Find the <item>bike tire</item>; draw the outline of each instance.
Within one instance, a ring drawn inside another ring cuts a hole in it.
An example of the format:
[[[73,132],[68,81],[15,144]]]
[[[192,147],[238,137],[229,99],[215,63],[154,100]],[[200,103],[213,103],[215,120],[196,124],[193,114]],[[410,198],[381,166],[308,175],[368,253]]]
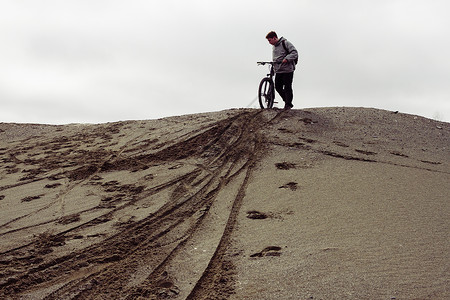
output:
[[[273,81],[269,78],[266,77],[261,80],[258,91],[258,96],[260,107],[263,109],[272,108],[273,106],[275,96],[274,85]]]

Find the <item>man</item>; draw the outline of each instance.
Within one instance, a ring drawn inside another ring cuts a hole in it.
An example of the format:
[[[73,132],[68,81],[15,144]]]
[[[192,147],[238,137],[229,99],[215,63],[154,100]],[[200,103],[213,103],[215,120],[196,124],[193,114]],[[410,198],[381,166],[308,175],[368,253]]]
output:
[[[274,64],[275,78],[275,88],[285,103],[284,109],[291,109],[293,106],[292,102],[293,98],[293,94],[292,85],[295,66],[298,60],[298,53],[294,45],[282,37],[278,38],[276,32],[272,31],[267,34],[266,38],[271,45],[273,45],[273,51],[272,55]]]

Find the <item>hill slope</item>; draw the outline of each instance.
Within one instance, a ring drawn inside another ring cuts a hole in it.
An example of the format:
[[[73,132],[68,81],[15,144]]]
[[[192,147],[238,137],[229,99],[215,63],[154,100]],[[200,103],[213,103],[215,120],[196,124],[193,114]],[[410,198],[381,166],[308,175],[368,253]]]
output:
[[[332,299],[351,298],[448,299],[450,248],[448,239],[450,212],[448,197],[450,188],[450,124],[381,110],[357,108],[321,108],[305,110],[234,110],[145,121],[131,121],[105,124],[52,126],[25,124],[0,124],[0,296],[9,298],[84,299],[161,299]]]

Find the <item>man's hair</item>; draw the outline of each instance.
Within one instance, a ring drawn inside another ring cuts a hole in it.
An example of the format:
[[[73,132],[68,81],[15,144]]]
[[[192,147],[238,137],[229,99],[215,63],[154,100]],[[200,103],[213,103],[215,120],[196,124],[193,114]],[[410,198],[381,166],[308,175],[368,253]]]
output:
[[[273,38],[278,38],[276,32],[274,31],[269,32],[266,36],[266,39]]]

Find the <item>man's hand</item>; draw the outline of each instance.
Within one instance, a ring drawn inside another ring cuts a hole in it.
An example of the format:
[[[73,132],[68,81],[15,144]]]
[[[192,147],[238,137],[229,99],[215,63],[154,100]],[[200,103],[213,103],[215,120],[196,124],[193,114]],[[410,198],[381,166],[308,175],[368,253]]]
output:
[[[288,63],[288,60],[287,59],[283,59],[282,64],[284,63]]]

